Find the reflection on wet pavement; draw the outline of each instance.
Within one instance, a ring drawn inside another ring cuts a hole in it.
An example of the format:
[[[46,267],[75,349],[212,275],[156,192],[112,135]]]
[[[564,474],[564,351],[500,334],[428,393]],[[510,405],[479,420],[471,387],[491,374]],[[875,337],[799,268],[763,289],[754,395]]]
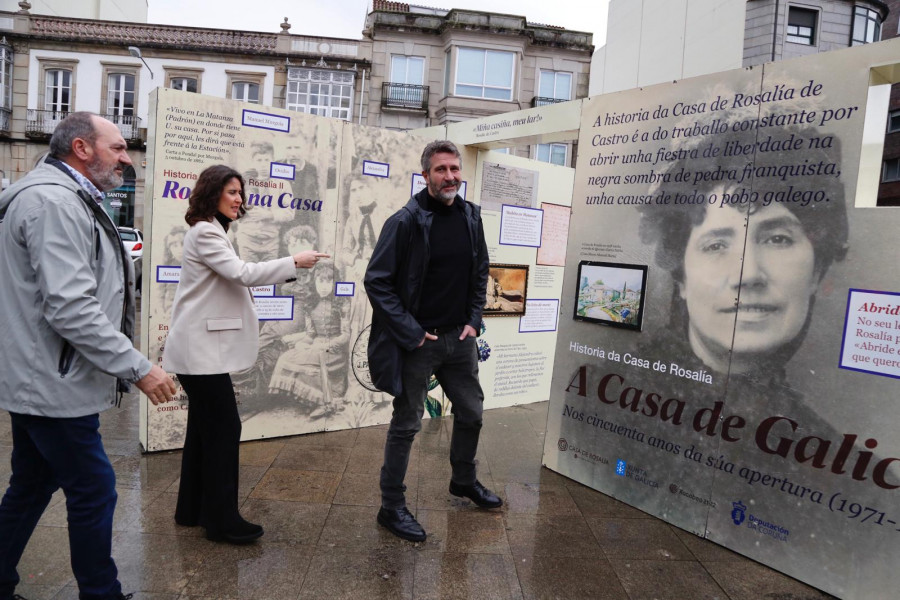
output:
[[[135,600],[240,599],[531,599],[542,598],[579,599],[756,600],[760,598],[821,599],[830,596],[540,467],[547,402],[486,411],[478,457],[480,480],[506,500],[500,511],[484,511],[448,493],[451,417],[426,421],[414,445],[408,479],[408,503],[430,536],[424,543],[411,543],[395,538],[377,525],[378,475],[386,426],[252,442],[241,445],[240,500],[244,517],[264,525],[267,534],[255,545],[236,547],[206,541],[199,528],[178,527],[172,519],[179,477],[180,451],[142,456],[138,442],[138,397],[130,395],[120,408],[102,414],[102,436],[116,471],[119,496],[113,546],[124,591],[135,593]],[[22,582],[16,591],[29,600],[76,599],[78,595],[69,564],[64,498],[56,493],[18,567]],[[8,416],[0,417],[0,478],[8,479],[11,442]]]

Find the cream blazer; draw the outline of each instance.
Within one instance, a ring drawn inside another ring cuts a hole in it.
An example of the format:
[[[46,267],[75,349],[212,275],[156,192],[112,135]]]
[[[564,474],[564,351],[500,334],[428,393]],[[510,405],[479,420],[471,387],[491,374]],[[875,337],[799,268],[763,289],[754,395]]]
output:
[[[230,373],[250,368],[257,359],[259,327],[257,315],[249,287],[284,282],[296,278],[296,269],[291,256],[260,263],[244,263],[237,255],[221,224],[216,219],[195,223],[185,235],[181,274],[173,304],[168,335],[164,347],[162,366],[168,373],[198,375]]]

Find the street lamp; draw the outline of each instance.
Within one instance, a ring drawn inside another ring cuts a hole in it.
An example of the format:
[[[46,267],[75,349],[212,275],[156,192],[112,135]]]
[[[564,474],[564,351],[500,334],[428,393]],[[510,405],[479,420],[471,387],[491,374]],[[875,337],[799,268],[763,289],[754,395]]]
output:
[[[140,59],[147,68],[150,73],[152,80],[153,78],[153,73],[149,66],[143,58],[141,51],[138,47],[133,46],[129,46],[128,50],[131,56],[135,57]]]

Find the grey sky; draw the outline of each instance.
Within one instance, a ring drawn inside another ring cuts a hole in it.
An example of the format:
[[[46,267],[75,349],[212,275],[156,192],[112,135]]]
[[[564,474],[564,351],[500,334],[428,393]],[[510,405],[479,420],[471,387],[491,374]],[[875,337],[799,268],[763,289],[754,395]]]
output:
[[[258,0],[254,3],[243,0],[148,0],[148,21],[154,23],[239,30],[279,32],[281,23],[286,16],[292,26],[290,34],[338,37],[356,39],[360,37],[366,15],[371,6],[371,0]],[[555,1],[539,0],[442,0],[438,3],[420,2],[415,4],[449,9],[464,8],[490,12],[525,16],[529,22],[560,26],[568,29],[594,33],[594,46],[600,47],[605,41],[608,0],[559,0]]]

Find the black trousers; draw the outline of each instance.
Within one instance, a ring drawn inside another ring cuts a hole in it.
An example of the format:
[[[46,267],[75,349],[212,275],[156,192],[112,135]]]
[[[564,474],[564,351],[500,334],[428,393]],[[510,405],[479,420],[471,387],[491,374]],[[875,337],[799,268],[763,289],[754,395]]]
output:
[[[438,340],[426,340],[422,346],[404,353],[402,374],[403,380],[402,394],[393,399],[393,413],[386,439],[380,482],[383,508],[395,509],[405,507],[405,479],[412,443],[421,426],[428,383],[432,373],[436,375],[451,401],[454,419],[450,445],[451,481],[461,485],[472,485],[476,480],[476,467],[475,460],[482,422],[484,396],[478,377],[478,352],[475,338],[471,336],[459,341],[460,330],[439,334]]]
[[[229,530],[239,522],[238,499],[239,448],[241,424],[230,374],[209,375],[177,375],[188,396],[189,408],[180,482],[175,517],[177,522],[184,525],[201,525],[214,534]]]

